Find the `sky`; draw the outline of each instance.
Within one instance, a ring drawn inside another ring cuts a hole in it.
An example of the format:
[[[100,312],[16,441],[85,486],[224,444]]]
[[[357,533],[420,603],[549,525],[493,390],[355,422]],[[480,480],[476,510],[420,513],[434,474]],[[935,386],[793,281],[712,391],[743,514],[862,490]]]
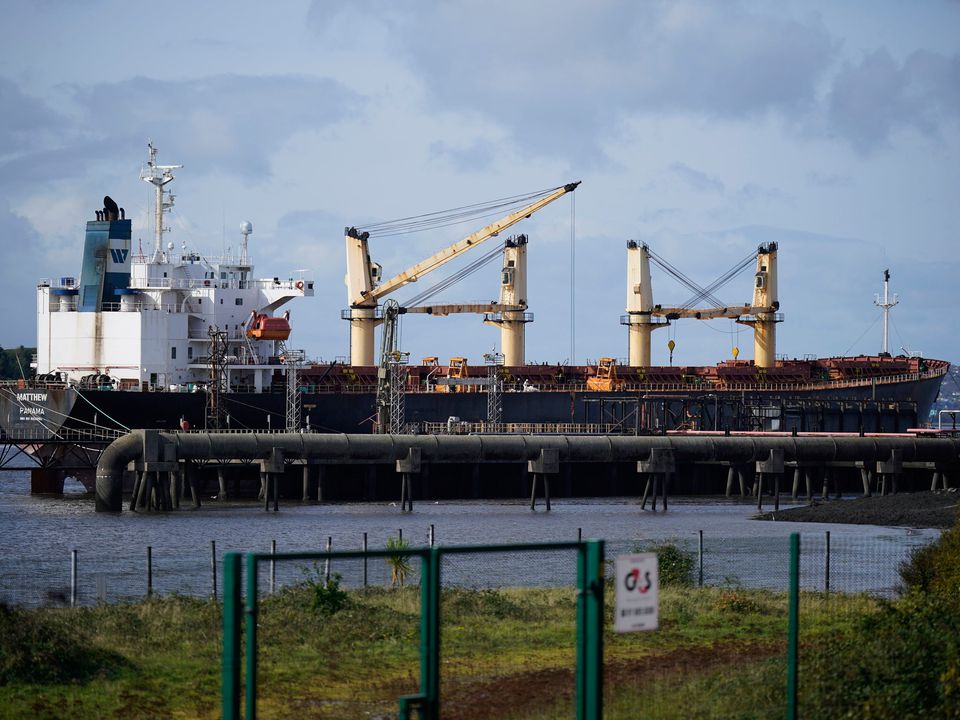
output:
[[[638,240],[705,287],[763,243],[779,242],[781,312],[777,353],[786,357],[874,354],[881,350],[881,311],[873,304],[887,267],[900,302],[891,312],[890,349],[960,362],[960,323],[956,310],[960,262],[960,1],[749,1],[390,0],[154,3],[7,0],[0,59],[0,303],[6,310],[0,346],[36,344],[35,290],[38,280],[79,274],[84,226],[109,193],[134,220],[134,237],[150,247],[150,187],[137,178],[151,139],[162,163],[179,164],[169,240],[214,256],[239,244],[241,221],[253,223],[250,249],[259,277],[290,277],[303,268],[317,282],[317,296],[292,303],[293,345],[326,362],[348,354],[343,228],[439,211],[581,181],[580,188],[514,227],[530,237],[527,360],[552,363],[626,357],[626,242]],[[465,356],[476,362],[499,345],[499,331],[470,315],[443,317],[404,316],[400,346],[415,358]],[[653,334],[653,362],[667,364],[669,339],[675,342],[674,365],[715,364],[739,348],[741,360],[753,358],[752,332],[729,321],[687,320]],[[371,254],[389,277],[479,228],[478,223],[371,241]],[[437,302],[487,302],[497,297],[500,267],[497,262],[436,298]],[[655,267],[652,280],[655,303],[683,305],[692,293]],[[714,293],[727,305],[751,302],[750,271]],[[400,302],[445,272],[394,294]]]

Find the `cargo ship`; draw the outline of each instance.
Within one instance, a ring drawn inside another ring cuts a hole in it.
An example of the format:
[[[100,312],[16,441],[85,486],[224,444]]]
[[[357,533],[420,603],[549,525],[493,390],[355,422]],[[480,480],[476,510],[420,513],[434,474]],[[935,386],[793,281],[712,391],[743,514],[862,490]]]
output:
[[[351,359],[327,363],[309,363],[304,352],[290,346],[292,315],[283,306],[314,295],[314,281],[305,275],[256,279],[248,245],[253,225],[243,222],[237,253],[214,258],[166,240],[164,215],[175,203],[169,186],[179,165],[161,165],[151,144],[140,178],[154,187],[153,248],[132,247],[132,222],[109,196],[87,223],[80,276],[41,281],[37,288],[38,341],[33,377],[0,386],[0,441],[22,445],[51,464],[90,466],[90,451],[80,443],[54,443],[81,432],[124,432],[132,428],[362,432],[468,433],[472,432],[663,433],[678,430],[858,432],[900,432],[924,424],[950,364],[941,360],[888,354],[814,359],[783,359],[776,356],[776,325],[784,319],[777,300],[776,243],[765,244],[738,265],[737,273],[754,266],[753,303],[726,307],[714,297],[716,286],[696,289],[694,299],[712,301],[710,308],[654,304],[649,263],[672,268],[643,243],[627,242],[627,312],[621,319],[630,339],[627,359],[603,358],[589,365],[529,365],[524,359],[524,327],[533,319],[526,298],[526,235],[510,236],[484,256],[484,262],[503,260],[499,300],[490,304],[430,305],[428,292],[401,306],[386,296],[501,233],[577,187],[577,182],[492,205],[513,209],[508,215],[388,279],[371,257],[368,239],[411,222],[345,229],[348,309],[340,314],[351,326]],[[446,314],[479,313],[484,322],[501,328],[501,350],[472,365],[467,358],[426,358],[415,364],[397,344],[396,319],[406,313]],[[754,359],[731,359],[712,366],[651,366],[650,333],[682,319],[708,320],[727,317],[754,329]],[[374,332],[382,327],[380,353],[374,354]],[[470,206],[479,217],[491,206]]]

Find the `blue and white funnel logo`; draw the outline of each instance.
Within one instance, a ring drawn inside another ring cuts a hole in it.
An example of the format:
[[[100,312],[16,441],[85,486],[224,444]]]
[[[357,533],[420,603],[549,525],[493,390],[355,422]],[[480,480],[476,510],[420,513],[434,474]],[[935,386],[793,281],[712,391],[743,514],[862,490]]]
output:
[[[129,254],[129,250],[125,248],[110,248],[111,259],[113,264],[118,265],[125,265]]]

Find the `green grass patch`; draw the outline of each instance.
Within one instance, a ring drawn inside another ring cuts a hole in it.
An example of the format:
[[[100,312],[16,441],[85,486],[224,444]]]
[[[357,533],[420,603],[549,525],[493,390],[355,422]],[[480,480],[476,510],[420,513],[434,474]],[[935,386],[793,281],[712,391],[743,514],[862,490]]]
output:
[[[163,597],[136,604],[49,610],[5,610],[0,661],[6,669],[0,692],[0,717],[73,718],[218,718],[220,709],[221,607],[215,602],[178,597]],[[418,691],[419,682],[420,589],[414,586],[344,591],[318,576],[263,598],[258,612],[260,717],[347,718],[383,717],[396,711],[398,696]],[[764,717],[734,714],[735,705],[756,713],[769,704],[768,694],[783,688],[768,665],[782,660],[786,627],[787,597],[771,592],[674,586],[662,589],[660,632],[605,636],[607,718],[679,717],[677,708],[693,707],[687,717],[698,717],[692,693],[720,693],[731,682],[734,689],[718,717]],[[573,707],[577,592],[572,588],[473,590],[447,587],[441,595],[443,717],[566,717]],[[831,607],[843,612],[825,612],[812,594],[800,607],[809,638],[848,636],[857,617],[878,612],[876,603],[861,597],[831,596]],[[654,715],[637,714],[650,697],[657,700]],[[612,626],[612,587],[607,596],[608,628]],[[716,700],[703,699],[704,714]]]

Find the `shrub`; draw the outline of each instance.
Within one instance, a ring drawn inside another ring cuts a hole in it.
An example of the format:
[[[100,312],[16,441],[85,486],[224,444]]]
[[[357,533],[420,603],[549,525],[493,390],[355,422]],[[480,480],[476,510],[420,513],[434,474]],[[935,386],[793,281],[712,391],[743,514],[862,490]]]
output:
[[[730,612],[736,614],[755,613],[761,613],[765,611],[762,605],[742,591],[734,590],[722,590],[714,602],[714,606],[718,611],[725,612]]]
[[[634,546],[633,552],[648,552],[657,554],[659,570],[659,583],[661,587],[674,586],[690,586],[694,584],[694,571],[696,564],[696,559],[694,554],[682,548],[674,542],[662,541],[650,543],[641,543]]]
[[[348,593],[339,586],[342,578],[339,573],[334,573],[329,579],[321,578],[318,573],[317,577],[307,583],[311,591],[311,607],[313,611],[325,616],[333,615],[342,609],[348,603]]]

